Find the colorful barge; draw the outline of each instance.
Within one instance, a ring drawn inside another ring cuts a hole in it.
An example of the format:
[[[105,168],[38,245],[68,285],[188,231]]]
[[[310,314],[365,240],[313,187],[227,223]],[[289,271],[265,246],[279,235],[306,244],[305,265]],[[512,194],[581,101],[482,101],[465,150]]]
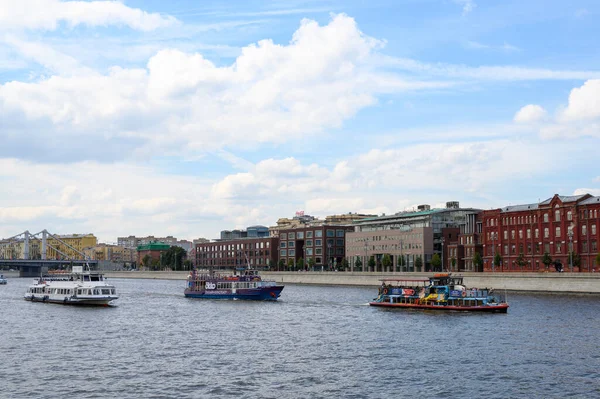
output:
[[[283,285],[279,285],[274,281],[262,280],[257,270],[248,269],[239,275],[220,275],[211,271],[207,273],[199,273],[195,270],[189,274],[184,295],[189,298],[218,299],[243,300],[275,301],[279,298],[284,287]]]
[[[428,279],[384,279],[379,289],[379,296],[369,305],[390,308],[420,309],[429,310],[507,313],[509,305],[502,296],[493,294],[493,289],[466,288],[463,282],[463,277],[455,277],[448,273],[439,273]]]

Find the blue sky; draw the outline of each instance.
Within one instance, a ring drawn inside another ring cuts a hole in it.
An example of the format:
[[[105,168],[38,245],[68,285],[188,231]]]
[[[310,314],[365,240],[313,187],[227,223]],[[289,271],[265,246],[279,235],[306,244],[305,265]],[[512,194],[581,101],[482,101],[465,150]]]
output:
[[[289,217],[299,210],[318,217],[349,212],[388,214],[426,204],[438,206],[455,199],[464,207],[492,208],[547,199],[556,193],[600,195],[600,171],[597,160],[600,129],[600,53],[597,42],[600,5],[596,1],[426,0],[321,1],[111,1],[0,0],[0,199],[0,238],[45,229],[58,234],[94,232],[105,243],[126,235],[173,235],[185,239],[217,237],[220,230],[274,224],[279,217]]]

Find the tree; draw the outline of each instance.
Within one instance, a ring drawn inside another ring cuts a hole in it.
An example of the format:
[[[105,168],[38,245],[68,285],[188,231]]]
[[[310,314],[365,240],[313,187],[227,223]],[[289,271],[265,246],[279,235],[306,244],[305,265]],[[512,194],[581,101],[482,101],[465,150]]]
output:
[[[149,268],[151,265],[151,261],[152,259],[150,255],[148,254],[146,254],[142,259],[141,264],[142,262],[142,266],[146,267],[144,268]]]
[[[579,267],[581,263],[581,258],[579,254],[573,251],[571,251],[569,255],[570,257],[570,261],[572,262],[572,266],[575,267]]]
[[[452,270],[455,270],[456,264],[456,259],[453,255],[450,260]]]
[[[285,268],[285,263],[284,259],[280,259],[278,263],[278,271],[280,270],[284,270]]]
[[[314,267],[316,263],[314,257],[313,259],[312,257],[308,259],[308,265],[311,270],[314,270]]]
[[[416,271],[421,271],[422,265],[423,267],[423,262],[421,257],[422,256],[418,255],[415,260],[415,267]],[[439,255],[438,258],[439,260]],[[441,260],[440,261],[441,263]]]
[[[433,269],[433,271],[437,271],[439,267],[440,270],[441,268],[441,260],[440,255],[436,253],[436,254],[433,255],[431,261],[431,265]]]
[[[185,270],[191,270],[193,265],[191,260],[187,259],[183,262],[183,263]]]
[[[383,258],[382,259],[382,266],[387,270],[389,270],[390,265],[391,267],[392,262],[391,258],[389,254],[384,254]]]
[[[297,267],[299,270],[303,270],[304,268],[304,263],[305,263],[303,258],[301,256],[297,261]]]
[[[155,258],[151,259],[151,269],[155,271],[159,269],[160,265],[160,260],[158,259],[153,259]]]
[[[542,259],[542,263],[545,265],[546,269],[548,269],[550,264],[554,263],[553,262],[553,260],[549,254],[550,253],[545,252]]]
[[[341,266],[343,270],[347,270],[349,267],[349,263],[347,259],[345,258],[343,258],[341,264]]]
[[[523,270],[523,268],[527,262],[525,259],[524,253],[522,252],[520,252],[518,257],[516,261],[516,264],[521,268],[519,269]]]
[[[269,270],[273,270],[275,266],[275,262],[271,259],[269,259],[268,264],[268,268]]]
[[[405,265],[406,267],[406,260],[405,255],[401,254],[398,258],[398,265],[400,269],[401,272]]]
[[[374,256],[372,256],[369,258],[368,265],[370,269],[373,269],[375,267],[376,263]]]
[[[291,258],[289,259],[288,260],[288,269],[293,271],[294,269],[294,260],[295,259]]]
[[[483,263],[483,260],[480,253],[476,251],[473,256],[473,264],[475,268],[476,271],[480,271]]]
[[[496,252],[494,258],[493,263],[496,268],[500,267],[500,266],[502,262],[502,258],[500,254],[501,253]]]
[[[355,268],[360,269],[362,266],[362,262],[359,256],[357,256],[355,262]]]
[[[596,256],[595,260],[596,266],[600,267],[600,251]]]

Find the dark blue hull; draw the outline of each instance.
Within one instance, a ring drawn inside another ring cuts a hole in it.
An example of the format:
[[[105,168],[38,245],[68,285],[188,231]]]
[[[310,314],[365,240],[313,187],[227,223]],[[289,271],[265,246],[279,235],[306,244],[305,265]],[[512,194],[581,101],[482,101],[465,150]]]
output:
[[[263,287],[259,289],[253,289],[237,290],[237,292],[233,293],[227,290],[213,291],[212,290],[196,291],[186,289],[184,293],[185,297],[191,298],[214,299],[239,300],[275,301],[279,298],[284,287],[282,286],[273,286],[271,287]]]

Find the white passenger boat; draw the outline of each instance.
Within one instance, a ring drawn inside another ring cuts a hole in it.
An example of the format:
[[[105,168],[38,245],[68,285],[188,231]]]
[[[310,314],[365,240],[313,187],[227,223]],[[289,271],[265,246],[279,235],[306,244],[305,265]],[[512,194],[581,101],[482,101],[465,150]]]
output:
[[[7,284],[7,280],[2,273],[1,275],[0,273],[0,285],[2,285]]]
[[[106,306],[112,301],[118,299],[115,287],[107,283],[102,273],[95,271],[83,271],[83,266],[73,266],[73,271],[69,273],[50,273],[35,280],[29,287],[23,299],[35,302],[40,302],[55,303],[73,305],[87,305]]]

